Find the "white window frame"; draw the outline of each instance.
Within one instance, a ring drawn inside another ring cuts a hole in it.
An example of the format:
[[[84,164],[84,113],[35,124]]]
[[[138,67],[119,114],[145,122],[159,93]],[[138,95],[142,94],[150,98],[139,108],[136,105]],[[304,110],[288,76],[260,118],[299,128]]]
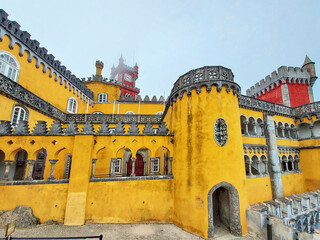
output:
[[[18,61],[15,57],[15,56],[8,52],[1,50],[0,51],[0,73],[1,73],[10,79],[16,82],[18,81],[20,70],[20,65]],[[9,61],[15,61],[13,62],[17,65],[15,66],[13,65],[9,62],[1,58],[1,55],[6,55],[9,57]],[[11,75],[13,71],[15,71],[14,76],[9,76]]]
[[[130,111],[128,111],[124,114],[130,115],[134,115],[134,112]]]
[[[155,115],[163,115],[163,112],[162,111],[158,111]]]
[[[99,93],[97,97],[97,102],[100,103],[107,103],[108,101],[108,93]]]
[[[12,110],[11,121],[12,126],[15,127],[18,125],[19,121],[24,120],[28,120],[28,114],[29,114],[28,110],[24,107],[20,105],[14,105]],[[22,115],[23,112],[23,117]],[[16,115],[17,117],[14,116]]]
[[[121,158],[118,158],[114,160],[113,165],[113,173],[116,174],[121,174]]]
[[[67,105],[67,112],[70,113],[74,114],[77,113],[78,104],[76,99],[74,97],[70,97],[68,100]]]
[[[160,171],[160,158],[158,157],[156,157],[152,159],[151,169],[152,173],[159,173]]]

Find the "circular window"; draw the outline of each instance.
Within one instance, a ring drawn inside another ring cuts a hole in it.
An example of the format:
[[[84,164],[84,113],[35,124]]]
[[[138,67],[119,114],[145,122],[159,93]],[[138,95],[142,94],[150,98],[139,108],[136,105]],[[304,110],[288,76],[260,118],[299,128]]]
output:
[[[221,118],[219,118],[215,121],[214,128],[214,137],[216,142],[219,146],[223,146],[226,145],[228,138],[228,134],[227,125],[225,120]]]

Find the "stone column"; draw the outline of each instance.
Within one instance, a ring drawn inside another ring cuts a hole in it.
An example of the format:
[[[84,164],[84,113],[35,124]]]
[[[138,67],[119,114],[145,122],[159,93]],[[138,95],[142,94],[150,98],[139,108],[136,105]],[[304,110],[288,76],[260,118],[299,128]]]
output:
[[[311,138],[315,137],[314,136],[313,130],[313,126],[311,125],[309,126],[311,133]]]
[[[170,157],[168,158],[170,163],[170,168],[169,175],[172,176],[173,174],[172,167],[173,157]]]
[[[275,132],[275,136],[278,137],[279,137],[278,132],[278,127],[276,123],[272,123],[274,124]],[[267,129],[266,128],[266,130],[267,130]],[[267,133],[266,132],[266,134],[267,134]]]
[[[253,124],[252,122],[253,128],[253,135],[257,135],[257,130],[256,125],[257,125],[255,121]]]
[[[11,166],[13,163],[13,161],[7,160],[8,161],[4,161],[5,165],[5,170],[4,175],[2,180],[7,181],[9,181],[9,174]]]
[[[94,158],[93,160],[92,158],[92,167],[91,178],[95,178],[95,174],[94,176],[95,170],[95,165],[98,159]]]
[[[51,164],[50,175],[48,178],[48,180],[54,180],[55,179],[53,175],[54,169],[54,167],[56,163],[58,160],[59,159],[51,159],[53,160],[49,160],[50,164]]]
[[[284,161],[286,167],[285,172],[289,172],[288,165],[288,160],[287,157]]]
[[[285,138],[284,127],[285,126],[281,126],[281,129],[282,137]]]
[[[274,199],[283,197],[283,188],[281,174],[281,168],[279,160],[277,143],[276,142],[276,134],[274,120],[272,116],[265,114],[264,115],[264,119],[266,127],[266,131],[265,133],[266,137],[266,141],[268,148],[268,154],[269,164],[268,168],[270,176],[271,186],[273,198]]]
[[[256,162],[257,166],[258,174],[261,175],[260,162],[260,160],[259,160]]]
[[[260,125],[261,131],[261,136],[264,136],[265,134],[265,124],[261,123]]]
[[[266,159],[264,159],[263,162],[265,166],[265,173],[264,174],[268,175],[269,174],[268,169],[268,160]]]
[[[248,125],[249,121],[248,120],[244,120],[243,123],[245,127],[245,130],[244,135],[248,135]]]
[[[248,165],[249,176],[250,176],[254,175],[252,173],[252,167],[251,169],[252,164],[252,160],[250,159],[249,158],[246,162]]]
[[[35,163],[35,160],[28,160],[27,162],[29,166],[28,170],[28,174],[25,180],[33,180],[32,175]]]
[[[132,171],[130,176],[132,176],[130,177],[136,176],[135,173],[135,164],[136,158],[131,158],[132,164]]]

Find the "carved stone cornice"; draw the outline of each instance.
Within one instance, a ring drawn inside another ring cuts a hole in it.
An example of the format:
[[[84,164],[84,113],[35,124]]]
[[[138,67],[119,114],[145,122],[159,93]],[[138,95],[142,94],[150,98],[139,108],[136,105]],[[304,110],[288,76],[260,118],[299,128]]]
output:
[[[294,111],[292,108],[269,102],[252,97],[241,95],[239,98],[239,107],[266,112],[275,115],[294,117]]]

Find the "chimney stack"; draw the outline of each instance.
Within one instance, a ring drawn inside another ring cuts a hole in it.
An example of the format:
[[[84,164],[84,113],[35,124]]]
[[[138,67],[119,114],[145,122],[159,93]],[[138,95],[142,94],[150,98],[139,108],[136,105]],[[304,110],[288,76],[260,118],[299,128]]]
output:
[[[101,76],[102,74],[101,75],[102,71],[103,67],[104,67],[104,63],[103,62],[98,60],[97,62],[96,60],[96,76]]]

